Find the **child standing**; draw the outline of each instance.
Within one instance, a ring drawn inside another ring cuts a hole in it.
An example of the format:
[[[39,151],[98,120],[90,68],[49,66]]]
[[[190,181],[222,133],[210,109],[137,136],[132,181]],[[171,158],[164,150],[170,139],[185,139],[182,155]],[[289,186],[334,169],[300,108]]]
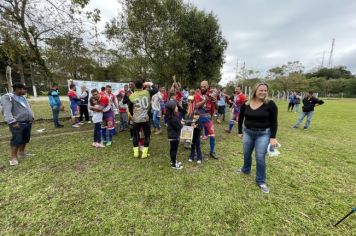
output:
[[[165,104],[167,123],[167,129],[168,139],[170,142],[170,149],[171,167],[178,170],[183,169],[183,167],[176,159],[179,142],[180,133],[182,126],[179,121],[178,116],[177,118],[176,113],[178,110],[177,106],[175,102],[176,101],[170,101]]]
[[[102,144],[101,143],[101,123],[103,119],[102,107],[99,105],[99,101],[94,97],[91,97],[90,102],[90,109],[93,110],[93,114],[92,119],[94,126],[94,141],[92,145],[94,147],[101,148],[106,147]]]
[[[194,161],[195,153],[197,154],[197,164],[201,164],[202,162],[202,156],[200,144],[200,138],[201,130],[203,129],[202,125],[199,121],[199,113],[198,111],[194,111],[192,115],[187,117],[189,118],[185,121],[186,125],[190,126],[189,125],[194,127],[193,137],[191,145],[191,151],[190,156],[188,161],[191,162],[193,162]]]

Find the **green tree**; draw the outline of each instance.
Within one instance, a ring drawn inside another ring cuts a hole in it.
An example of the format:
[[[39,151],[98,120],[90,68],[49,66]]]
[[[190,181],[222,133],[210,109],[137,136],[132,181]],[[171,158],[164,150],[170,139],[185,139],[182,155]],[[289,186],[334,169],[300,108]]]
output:
[[[126,56],[133,59],[138,58],[137,62],[141,62],[139,73],[148,74],[157,81],[165,84],[174,73],[184,83],[193,84],[202,79],[208,79],[212,81],[218,81],[220,77],[220,71],[223,61],[223,53],[226,47],[226,42],[221,35],[216,17],[212,13],[208,14],[198,10],[194,7],[184,3],[180,0],[123,0],[123,12],[116,18],[106,25],[106,33],[109,38],[123,43],[122,44],[120,50],[126,51]]]
[[[86,78],[88,79],[90,74],[94,71],[91,69],[96,67],[96,63],[92,58],[91,60],[90,51],[84,44],[83,39],[79,37],[75,37],[69,34],[63,36],[59,36],[55,38],[48,39],[46,42],[48,46],[45,52],[46,57],[48,66],[51,70],[57,74],[61,74],[64,76],[70,75],[73,79]]]
[[[22,44],[27,46],[28,50],[28,57],[31,62],[36,62],[41,68],[41,72],[47,77],[51,77],[51,72],[48,67],[42,51],[45,39],[52,38],[65,34],[66,32],[81,31],[85,30],[85,24],[82,10],[89,2],[89,0],[46,0],[40,1],[18,0],[8,0],[4,1],[0,1],[0,28],[3,28],[2,32],[8,32],[9,37],[20,40]],[[101,12],[97,11],[92,14],[96,15]]]
[[[318,77],[323,77],[329,80],[330,79],[335,79],[344,78],[348,79],[351,78],[355,78],[354,74],[353,76],[351,72],[352,71],[347,70],[347,67],[345,66],[337,66],[339,67],[329,68],[321,68],[317,71],[312,73],[308,73],[306,74],[307,78]]]

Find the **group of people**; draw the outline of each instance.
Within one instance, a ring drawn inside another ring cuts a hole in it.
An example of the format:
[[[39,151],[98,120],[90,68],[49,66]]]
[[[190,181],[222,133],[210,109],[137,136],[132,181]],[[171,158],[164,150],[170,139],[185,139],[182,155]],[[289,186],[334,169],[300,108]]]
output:
[[[278,109],[275,103],[268,98],[268,86],[265,82],[257,84],[253,89],[250,99],[246,98],[238,85],[235,89],[234,94],[230,96],[226,94],[226,90],[210,87],[208,81],[202,81],[197,89],[189,89],[180,85],[176,80],[174,75],[172,86],[168,91],[163,87],[159,88],[151,82],[147,82],[140,76],[128,84],[115,96],[112,92],[110,84],[99,91],[95,89],[91,90],[89,100],[89,92],[82,86],[80,96],[76,92],[75,84],[70,84],[68,94],[72,119],[72,126],[76,128],[81,122],[82,114],[89,123],[88,109],[92,111],[93,135],[93,147],[100,148],[112,145],[112,139],[116,132],[115,114],[119,113],[120,123],[119,131],[129,130],[133,146],[133,157],[147,158],[149,154],[151,127],[153,126],[156,134],[162,134],[160,117],[164,117],[163,121],[167,128],[167,137],[170,144],[170,151],[171,167],[178,170],[183,168],[182,163],[177,160],[177,156],[182,126],[190,126],[194,128],[193,137],[190,143],[190,154],[188,159],[189,163],[196,160],[199,165],[203,160],[200,144],[202,139],[209,140],[209,158],[220,159],[215,151],[215,134],[213,118],[216,110],[218,114],[216,122],[221,123],[225,117],[226,107],[231,107],[231,117],[226,132],[230,133],[237,122],[238,130],[238,136],[243,139],[244,163],[242,167],[237,169],[236,173],[247,174],[251,173],[252,157],[252,152],[255,151],[256,161],[256,183],[264,193],[269,193],[266,183],[266,165],[265,158],[267,151],[267,146],[278,147],[278,142],[276,138],[278,123]],[[14,92],[2,96],[1,102],[5,119],[9,126],[12,136],[10,143],[11,147],[11,154],[10,165],[18,165],[18,159],[26,156],[25,148],[30,139],[32,123],[34,116],[30,106],[25,97],[27,87],[20,83],[13,84]],[[308,117],[305,128],[309,127],[315,104],[320,106],[324,102],[314,97],[312,93],[308,93],[302,101],[304,106],[302,114],[294,128],[300,125],[304,117]],[[63,127],[58,120],[58,114],[63,106],[59,98],[58,88],[54,86],[48,94],[55,127],[59,128]]]
[[[301,102],[301,98],[302,98],[300,93],[298,92],[293,92],[289,95],[288,100],[289,100],[288,107],[287,111],[293,112],[294,106],[295,108],[295,113],[299,113],[299,106]]]
[[[289,97],[288,99],[289,101],[287,110],[289,113],[289,111],[293,112],[293,108],[295,107],[295,113],[299,113],[299,106],[301,102],[303,103],[302,112],[296,123],[293,127],[294,128],[298,128],[302,122],[305,117],[308,117],[304,126],[304,130],[307,130],[310,126],[312,118],[314,114],[314,107],[317,105],[321,105],[325,102],[324,101],[315,97],[312,92],[308,92],[304,95],[304,99],[302,96],[300,92],[292,92]]]

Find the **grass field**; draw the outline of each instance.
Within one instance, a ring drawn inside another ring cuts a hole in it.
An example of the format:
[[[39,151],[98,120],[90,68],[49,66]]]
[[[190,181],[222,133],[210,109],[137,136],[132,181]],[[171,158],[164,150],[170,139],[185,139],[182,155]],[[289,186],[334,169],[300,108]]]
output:
[[[80,128],[81,133],[68,127],[59,133],[52,128],[52,124],[41,122],[34,123],[34,130],[45,127],[47,131],[33,138],[28,149],[37,156],[22,160],[20,165],[13,167],[8,166],[6,127],[0,127],[2,137],[0,167],[0,235],[54,235],[265,235],[355,235],[356,221],[356,214],[352,215],[335,229],[332,225],[356,205],[356,100],[327,100],[323,106],[317,107],[310,131],[291,129],[298,116],[294,113],[286,113],[286,103],[279,103],[279,130],[276,136],[282,145],[282,156],[272,159],[267,157],[267,182],[271,192],[267,194],[262,193],[254,183],[255,176],[254,167],[251,175],[243,176],[234,173],[234,169],[242,165],[242,144],[236,134],[224,134],[226,124],[216,125],[217,135],[217,152],[222,159],[204,161],[202,165],[187,162],[189,150],[180,146],[178,159],[184,163],[184,170],[176,171],[169,168],[168,145],[165,132],[161,137],[153,135],[150,150],[151,158],[144,160],[134,159],[128,133],[121,133],[115,137],[113,147],[100,150],[90,147],[92,139],[91,125],[87,124]],[[202,145],[203,154],[207,154],[209,145],[206,141]],[[39,104],[37,109],[45,109]]]

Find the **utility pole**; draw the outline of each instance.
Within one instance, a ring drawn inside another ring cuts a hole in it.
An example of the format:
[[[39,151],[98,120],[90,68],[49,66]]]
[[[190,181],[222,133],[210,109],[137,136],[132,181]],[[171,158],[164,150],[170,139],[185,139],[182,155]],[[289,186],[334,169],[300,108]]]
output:
[[[239,66],[239,61],[238,58],[236,63],[235,74],[236,72],[235,78],[237,82],[238,84],[240,79],[239,77],[238,64]]]
[[[323,55],[321,65],[320,69],[321,68],[325,67],[324,66],[325,52],[326,51],[323,51]]]
[[[332,44],[330,54],[328,63],[328,67],[331,68],[332,66],[332,60],[334,47],[335,41],[334,37],[332,40]]]

